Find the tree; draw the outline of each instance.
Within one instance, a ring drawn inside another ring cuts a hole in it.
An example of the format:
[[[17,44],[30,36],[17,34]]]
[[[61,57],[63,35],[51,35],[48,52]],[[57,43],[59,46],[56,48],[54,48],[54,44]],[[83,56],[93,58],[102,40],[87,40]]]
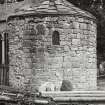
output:
[[[0,4],[4,4],[5,0],[0,0]]]

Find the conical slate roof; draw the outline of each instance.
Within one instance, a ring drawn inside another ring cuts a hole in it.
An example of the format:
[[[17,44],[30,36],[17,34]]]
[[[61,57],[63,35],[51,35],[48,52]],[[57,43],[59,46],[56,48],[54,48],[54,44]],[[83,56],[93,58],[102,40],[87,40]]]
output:
[[[11,15],[10,13],[9,16],[15,16],[22,15],[37,14],[56,14],[60,15],[58,14],[64,15],[62,14],[66,15],[64,14],[72,15],[76,15],[90,18],[94,18],[94,16],[88,12],[80,9],[78,8],[72,4],[65,0],[46,0],[36,5],[35,3],[31,3],[22,5],[16,9],[14,11]]]

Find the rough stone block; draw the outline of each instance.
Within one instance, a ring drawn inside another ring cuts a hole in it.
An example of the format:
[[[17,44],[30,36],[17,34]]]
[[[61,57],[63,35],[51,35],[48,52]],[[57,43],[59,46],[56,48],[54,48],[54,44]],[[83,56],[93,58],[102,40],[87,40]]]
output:
[[[78,22],[84,22],[84,19],[82,18],[78,18]]]
[[[77,60],[76,62],[72,62],[72,68],[80,68],[80,64]]]
[[[89,31],[87,30],[83,30],[84,35],[89,35]]]
[[[80,43],[80,39],[72,39],[72,45],[79,45]]]
[[[79,29],[79,23],[77,22],[73,22],[73,28],[78,29]]]
[[[82,30],[87,29],[87,24],[85,23],[80,23],[79,25],[80,29],[84,29]]]

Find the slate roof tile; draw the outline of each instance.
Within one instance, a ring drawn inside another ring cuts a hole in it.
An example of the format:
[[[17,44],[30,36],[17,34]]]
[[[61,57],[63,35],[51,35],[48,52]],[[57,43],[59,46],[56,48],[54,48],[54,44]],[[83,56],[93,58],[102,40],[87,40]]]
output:
[[[90,18],[96,18],[93,15],[86,11],[82,10],[79,8],[78,8],[71,3],[65,0],[52,0],[54,1],[49,0],[45,0],[40,3],[36,4],[37,3],[33,3],[25,4],[24,2],[20,4],[18,3],[13,3],[10,5],[4,6],[0,6],[0,20],[5,19],[10,16],[20,15],[29,14],[36,14],[34,13],[38,14],[36,13],[43,14],[65,14],[63,15],[67,14],[71,14],[78,15]]]

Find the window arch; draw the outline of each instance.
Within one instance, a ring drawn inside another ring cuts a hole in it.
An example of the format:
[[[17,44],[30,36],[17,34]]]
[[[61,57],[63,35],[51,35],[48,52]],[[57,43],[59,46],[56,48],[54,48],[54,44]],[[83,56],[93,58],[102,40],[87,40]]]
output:
[[[60,39],[59,32],[58,31],[54,31],[52,35],[52,44],[55,45],[60,45]]]

